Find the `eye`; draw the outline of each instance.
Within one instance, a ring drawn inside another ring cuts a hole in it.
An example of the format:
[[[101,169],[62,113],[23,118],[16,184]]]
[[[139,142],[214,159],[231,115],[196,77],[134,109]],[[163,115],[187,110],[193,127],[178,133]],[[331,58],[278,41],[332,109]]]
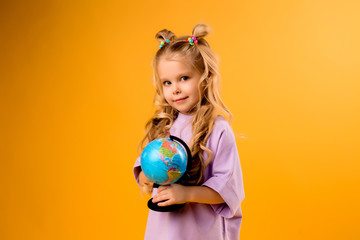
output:
[[[180,78],[182,79],[180,80],[182,80],[186,81],[189,77],[188,76],[184,76]]]
[[[168,86],[172,84],[171,83],[170,81],[164,81],[163,84],[164,86]]]

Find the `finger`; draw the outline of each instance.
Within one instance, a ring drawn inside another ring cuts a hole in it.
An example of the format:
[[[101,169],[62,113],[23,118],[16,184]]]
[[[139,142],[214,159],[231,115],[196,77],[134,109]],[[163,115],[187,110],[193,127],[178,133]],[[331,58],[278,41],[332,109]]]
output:
[[[160,194],[162,193],[158,194],[154,196],[152,201],[155,203],[156,202],[158,202],[168,200],[171,198],[167,195],[169,194]]]
[[[158,194],[153,197],[153,202],[157,202],[165,200],[166,200],[170,199],[168,198],[164,195]]]
[[[165,198],[153,198],[152,201],[153,203],[157,203],[167,201],[169,201],[169,199]]]
[[[162,202],[160,202],[156,205],[161,206],[168,206],[172,204],[170,199],[169,200]]]

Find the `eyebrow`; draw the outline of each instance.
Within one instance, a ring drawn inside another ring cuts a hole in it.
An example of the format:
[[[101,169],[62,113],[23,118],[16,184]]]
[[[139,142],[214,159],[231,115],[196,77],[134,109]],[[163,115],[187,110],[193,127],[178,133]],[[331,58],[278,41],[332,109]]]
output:
[[[186,76],[191,75],[191,72],[184,72],[179,74],[175,77],[178,78],[181,76]],[[160,81],[163,82],[169,80],[166,78],[160,78]]]

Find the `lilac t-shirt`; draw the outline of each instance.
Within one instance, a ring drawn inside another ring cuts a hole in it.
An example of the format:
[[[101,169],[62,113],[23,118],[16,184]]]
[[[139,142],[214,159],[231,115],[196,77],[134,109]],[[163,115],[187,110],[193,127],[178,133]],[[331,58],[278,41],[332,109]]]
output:
[[[208,140],[206,147],[212,151],[213,157],[205,169],[203,186],[210,187],[221,195],[225,202],[221,204],[213,204],[187,203],[182,209],[172,212],[158,212],[149,210],[148,218],[145,235],[145,240],[215,240],[232,240],[239,239],[240,233],[240,227],[242,218],[241,203],[245,196],[244,192],[242,174],[238,152],[233,132],[229,124],[222,116],[218,116],[215,122],[214,128]],[[181,138],[189,145],[192,135],[192,128],[191,124],[192,116],[179,113],[170,130],[171,135]],[[136,161],[133,169],[136,181],[139,183],[138,179],[141,169],[139,156]],[[152,196],[156,195],[158,189],[154,189]],[[206,152],[204,154],[206,160],[208,156]]]

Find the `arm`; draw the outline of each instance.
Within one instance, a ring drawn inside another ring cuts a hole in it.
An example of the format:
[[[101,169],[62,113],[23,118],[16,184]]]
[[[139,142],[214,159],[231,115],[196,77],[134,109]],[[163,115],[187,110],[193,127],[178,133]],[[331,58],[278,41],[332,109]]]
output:
[[[193,202],[209,204],[217,204],[224,203],[224,201],[220,194],[215,191],[212,189],[206,186],[191,186],[193,187],[188,187],[189,201],[189,202]]]
[[[139,174],[139,183],[143,191],[149,194],[151,194],[153,186],[153,182],[148,179],[143,172],[142,170]]]
[[[210,188],[205,186],[185,186],[178,184],[174,184],[167,186],[160,186],[157,195],[153,199],[154,203],[161,201],[165,201],[157,204],[160,206],[166,206],[174,204],[179,204],[187,202],[194,202],[208,204],[216,204],[225,203],[221,196],[217,192]]]

